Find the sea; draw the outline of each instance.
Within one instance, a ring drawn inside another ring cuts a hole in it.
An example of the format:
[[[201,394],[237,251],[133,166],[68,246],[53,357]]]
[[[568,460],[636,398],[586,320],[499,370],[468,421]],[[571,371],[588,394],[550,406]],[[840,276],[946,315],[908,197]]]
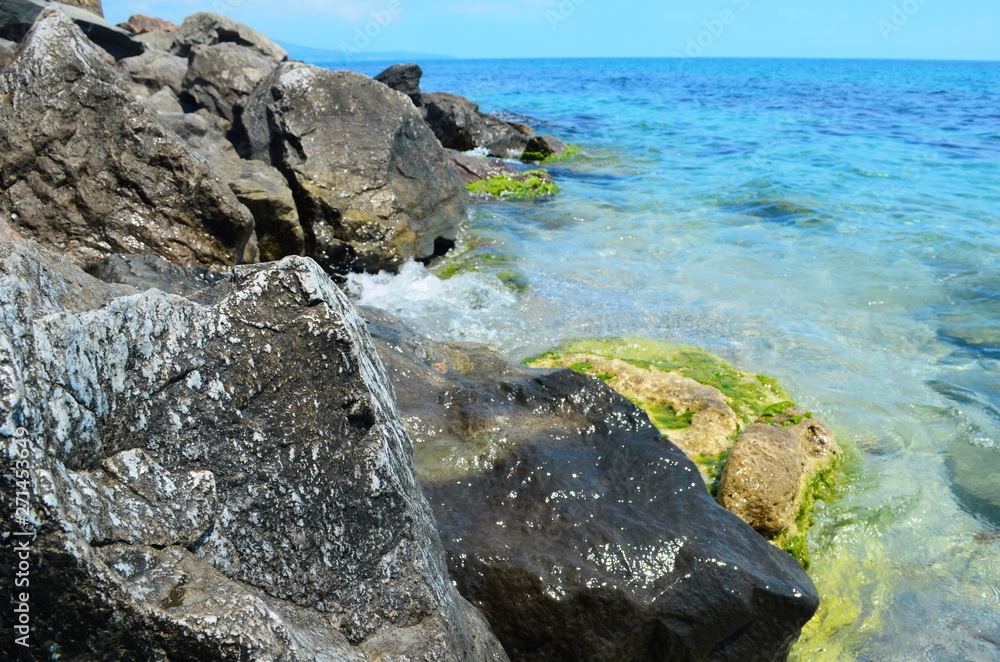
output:
[[[398,273],[353,277],[348,286],[358,302],[388,309],[432,338],[487,342],[517,361],[574,338],[634,334],[693,343],[717,353],[741,368],[777,377],[797,401],[829,422],[850,457],[839,497],[821,503],[808,542],[822,607],[794,648],[791,660],[1000,661],[1000,62],[670,58],[423,61],[422,90],[464,94],[488,110],[579,146],[577,157],[548,165],[560,194],[535,201],[476,201],[449,268],[410,263]],[[389,63],[362,63],[351,68],[373,76]]]

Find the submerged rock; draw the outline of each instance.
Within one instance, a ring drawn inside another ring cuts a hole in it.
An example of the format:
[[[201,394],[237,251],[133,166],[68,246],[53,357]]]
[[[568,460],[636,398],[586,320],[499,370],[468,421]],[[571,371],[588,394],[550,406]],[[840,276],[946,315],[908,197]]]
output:
[[[77,264],[88,265],[111,253],[154,253],[179,263],[225,268],[237,263],[257,261],[252,216],[174,134],[164,128],[153,112],[134,96],[73,23],[56,9],[49,9],[37,23],[16,56],[0,74],[0,212],[11,218],[11,226],[21,235],[55,247]]]
[[[566,370],[532,370],[510,363],[484,346],[427,341],[383,313],[367,310],[363,312],[386,366],[405,422],[413,439],[418,478],[438,520],[452,575],[463,595],[484,612],[512,660],[782,660],[818,603],[813,585],[793,557],[769,544],[709,496],[694,465],[650,424],[647,415],[598,380]]]
[[[281,64],[236,110],[232,135],[242,155],[264,161],[277,167],[291,184],[306,237],[306,253],[332,272],[394,270],[407,259],[425,259],[442,254],[451,247],[467,214],[469,197],[443,151],[410,102],[402,95],[359,73],[335,72],[296,62]]]
[[[456,593],[448,578],[433,519],[413,475],[411,446],[400,423],[386,377],[364,325],[340,291],[313,262],[300,258],[236,269],[231,278],[190,298],[103,284],[31,242],[0,243],[0,373],[0,436],[9,452],[3,453],[3,514],[12,523],[14,460],[19,458],[28,492],[23,528],[32,530],[31,641],[37,652],[66,659],[317,660],[507,660],[478,613]],[[10,595],[13,577],[5,572],[2,589]]]

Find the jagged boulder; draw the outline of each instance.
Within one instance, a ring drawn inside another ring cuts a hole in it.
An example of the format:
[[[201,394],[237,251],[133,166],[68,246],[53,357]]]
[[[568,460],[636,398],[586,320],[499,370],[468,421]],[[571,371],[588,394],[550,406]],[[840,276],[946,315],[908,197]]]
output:
[[[187,59],[160,51],[150,50],[140,55],[119,60],[115,66],[124,78],[132,91],[147,97],[154,94],[165,86],[170,88],[176,95],[180,95],[184,89],[184,80],[188,67]]]
[[[140,291],[155,288],[163,292],[185,296],[190,296],[225,279],[227,274],[200,267],[186,267],[172,263],[153,255],[135,255],[115,254],[106,257],[87,270],[89,274],[107,283],[127,285]]]
[[[171,32],[176,30],[180,27],[171,21],[155,17],[139,14],[132,14],[126,22],[119,23],[118,26],[136,35],[140,35],[155,32]]]
[[[412,63],[394,65],[383,71],[373,78],[397,91],[404,93],[412,99],[419,96],[421,92],[419,85],[423,72],[419,65]]]
[[[296,62],[283,63],[265,79],[247,99],[236,107],[232,138],[242,156],[268,162],[279,169],[291,185],[306,236],[306,253],[332,272],[394,270],[407,259],[423,259],[441,254],[451,247],[468,210],[468,195],[446,154],[406,97],[363,75],[345,71],[335,72]]]
[[[155,253],[176,262],[221,268],[258,259],[252,217],[225,185],[218,181],[174,134],[163,127],[154,113],[132,93],[71,21],[57,9],[46,10],[13,61],[0,73],[0,210],[19,234],[57,248],[78,265],[91,264],[110,253]]]
[[[15,462],[28,492],[16,526],[37,535],[31,543],[31,645],[41,656],[66,659],[364,661],[403,660],[482,661],[507,659],[480,616],[451,586],[431,513],[413,476],[411,446],[398,417],[386,376],[361,319],[331,280],[310,260],[291,257],[279,263],[236,268],[230,279],[191,298],[104,284],[29,241],[0,244],[0,404],[0,438],[8,450],[0,461],[0,515],[14,524]],[[0,589],[12,596],[13,575],[3,572]]]
[[[464,596],[483,611],[512,660],[637,661],[714,661],[781,660],[819,604],[815,588],[795,558],[771,545],[710,498],[695,466],[653,427],[643,412],[596,378],[564,370],[532,370],[510,363],[485,346],[427,341],[384,313],[363,311],[386,367],[404,420],[413,439],[417,474],[438,521],[453,578]]]
[[[234,104],[248,96],[255,88],[275,67],[276,63],[252,48],[228,42],[193,46],[190,51],[189,60],[184,78],[182,99],[196,107],[201,108],[232,121]]]
[[[186,17],[180,27],[172,33],[173,39],[170,49],[174,54],[187,57],[195,46],[207,46],[223,43],[229,43],[247,47],[275,62],[281,62],[287,58],[286,51],[261,33],[243,24],[218,14],[203,12],[199,12]]]
[[[131,33],[111,24],[102,17],[100,2],[95,0],[71,0],[67,3],[49,3],[42,0],[4,0],[0,5],[0,37],[19,42],[29,31],[43,10],[50,5],[57,7],[66,15],[73,20],[88,38],[116,59],[139,55],[145,50],[145,46],[132,38]],[[98,13],[92,12],[95,7]]]

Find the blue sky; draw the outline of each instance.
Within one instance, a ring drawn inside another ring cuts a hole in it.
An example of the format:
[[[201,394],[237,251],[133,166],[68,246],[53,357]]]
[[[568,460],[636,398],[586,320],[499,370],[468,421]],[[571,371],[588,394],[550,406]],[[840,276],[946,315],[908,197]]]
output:
[[[812,57],[1000,60],[1000,3],[996,0],[713,0],[405,0],[103,0],[106,17],[113,22],[124,21],[131,13],[144,13],[180,22],[185,15],[199,11],[215,11],[247,24],[280,41],[333,50],[400,51],[443,54],[468,58],[544,57],[664,57],[678,55],[705,57]]]

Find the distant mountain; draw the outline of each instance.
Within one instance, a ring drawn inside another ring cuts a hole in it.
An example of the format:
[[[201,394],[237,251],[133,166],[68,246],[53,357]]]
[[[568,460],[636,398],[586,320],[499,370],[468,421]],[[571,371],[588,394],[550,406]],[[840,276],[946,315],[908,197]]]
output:
[[[324,49],[309,47],[278,41],[277,43],[288,52],[289,58],[299,60],[313,64],[319,64],[376,61],[384,61],[403,62],[450,59],[456,59],[452,56],[401,51],[369,52],[365,51],[354,51],[350,52],[342,50]]]

